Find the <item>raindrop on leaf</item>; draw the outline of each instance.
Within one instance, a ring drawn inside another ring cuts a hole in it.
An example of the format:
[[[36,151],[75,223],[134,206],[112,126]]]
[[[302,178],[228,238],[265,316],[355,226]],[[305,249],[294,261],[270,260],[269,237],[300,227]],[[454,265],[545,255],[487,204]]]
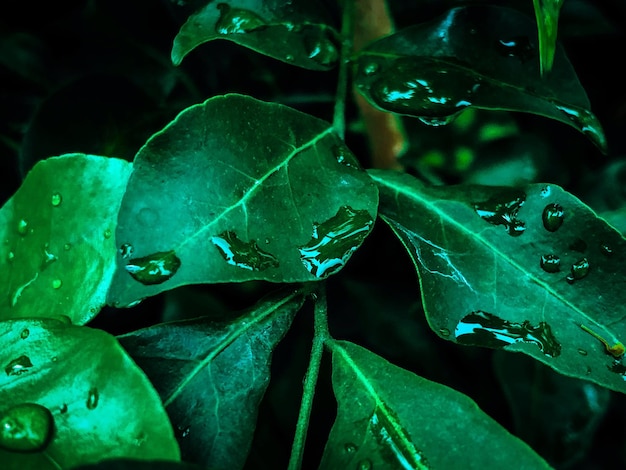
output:
[[[181,264],[180,260],[173,250],[168,252],[159,252],[140,258],[131,259],[125,267],[126,271],[136,280],[146,285],[160,284],[170,279],[178,270]]]
[[[553,254],[547,254],[541,256],[540,263],[541,268],[545,271],[549,273],[557,273],[560,269],[560,258]]]
[[[555,232],[560,228],[563,223],[564,217],[564,211],[562,207],[558,204],[554,203],[555,204],[548,204],[544,209],[542,215],[542,219],[545,229],[551,232]]]
[[[247,33],[267,27],[266,22],[259,16],[249,10],[238,8],[231,8],[227,3],[220,3],[216,5],[220,12],[220,17],[216,23],[215,28],[216,33],[224,35],[233,34],[242,34]]]
[[[99,399],[99,394],[98,389],[94,387],[89,390],[86,402],[86,405],[87,409],[91,410],[95,409],[98,405]]]
[[[50,410],[38,404],[32,403],[23,403],[12,407],[5,411],[0,416],[0,448],[15,452],[38,452],[43,450],[49,443],[52,437],[54,426],[54,419]]]
[[[57,207],[61,205],[62,201],[62,195],[59,193],[53,193],[51,197],[51,202],[52,206]]]
[[[29,357],[25,355],[22,355],[17,358],[10,361],[4,368],[6,375],[11,376],[19,376],[24,373],[28,372],[33,365]]]

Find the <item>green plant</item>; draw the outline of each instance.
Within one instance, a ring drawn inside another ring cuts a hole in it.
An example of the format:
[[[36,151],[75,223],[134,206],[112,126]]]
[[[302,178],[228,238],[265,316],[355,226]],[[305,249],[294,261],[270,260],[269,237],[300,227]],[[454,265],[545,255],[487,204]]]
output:
[[[16,76],[32,81],[33,96],[47,95],[19,145],[6,130],[1,141],[19,153],[24,180],[0,211],[0,365],[0,460],[6,468],[185,468],[422,468],[541,468],[623,463],[624,457],[604,450],[605,460],[594,453],[593,438],[611,405],[623,411],[626,382],[624,355],[624,215],[619,182],[623,163],[608,149],[604,131],[555,33],[563,0],[533,2],[512,2],[497,6],[473,2],[428,2],[410,7],[379,1],[234,0],[223,2],[163,2],[160,7],[170,15],[189,16],[174,39],[170,67],[131,14],[132,35],[106,36],[109,46],[128,55],[103,54],[106,74],[74,80],[69,68],[59,68],[70,85],[51,94],[48,79],[38,77],[37,34],[10,31],[2,37],[3,65]],[[84,38],[111,30],[119,21],[110,2],[69,8],[85,25]],[[612,2],[602,2],[587,37],[611,23],[602,11],[625,12]],[[65,136],[70,124],[90,129],[72,141]],[[408,24],[393,33],[386,8]],[[593,187],[586,204],[568,191]],[[80,101],[97,89],[100,108]],[[606,170],[594,165],[602,152],[607,155]],[[139,4],[140,16],[155,7]],[[611,435],[619,447],[625,436]]]

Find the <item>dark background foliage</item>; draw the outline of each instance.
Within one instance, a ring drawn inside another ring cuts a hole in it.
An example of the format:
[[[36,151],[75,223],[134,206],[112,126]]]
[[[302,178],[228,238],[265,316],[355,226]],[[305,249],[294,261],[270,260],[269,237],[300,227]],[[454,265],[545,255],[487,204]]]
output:
[[[203,1],[149,0],[69,0],[37,4],[13,2],[12,13],[5,12],[0,19],[0,200],[4,203],[19,186],[23,175],[40,159],[72,151],[131,159],[146,139],[188,106],[224,92],[245,93],[264,100],[282,103],[331,121],[337,73],[307,71],[270,59],[225,41],[215,41],[192,52],[178,69],[169,60],[172,41],[187,16]],[[584,412],[564,419],[555,408],[540,407],[534,421],[521,431],[514,418],[516,407],[530,404],[532,393],[516,395],[512,407],[493,361],[496,355],[490,350],[458,346],[435,337],[424,320],[416,273],[398,240],[380,223],[342,272],[328,281],[330,328],[336,338],[351,340],[424,377],[450,386],[472,397],[489,414],[513,432],[517,432],[553,465],[562,468],[598,469],[626,467],[626,429],[623,424],[626,402],[625,396],[611,392],[608,412],[600,420],[596,432],[582,433],[589,450],[572,463],[573,450],[563,443],[583,430],[589,418]],[[492,113],[477,113],[467,134],[458,136],[453,128],[428,128],[410,119],[404,120],[412,146],[406,156],[410,168],[411,158],[435,149],[449,160],[426,164],[439,181],[449,184],[470,181],[504,163],[521,162],[530,173],[530,180],[560,184],[600,213],[614,214],[613,222],[620,228],[626,192],[626,93],[623,86],[622,54],[626,46],[626,4],[619,0],[565,0],[558,33],[608,137],[609,155],[602,155],[583,135],[560,123],[530,115],[507,114],[517,128],[511,135],[478,145],[474,138],[481,125],[494,118]],[[310,344],[311,312],[305,307],[274,355],[272,380],[260,410],[258,427],[248,463],[248,468],[284,468],[288,459]],[[162,321],[172,315],[214,314],[246,307],[275,286],[257,282],[238,285],[193,286],[158,295],[129,310],[105,309],[90,325],[118,334]],[[335,413],[329,364],[323,366],[304,461],[318,463]],[[398,28],[426,20],[461,2],[425,0],[421,2],[389,1]],[[348,144],[365,166],[369,165],[368,147],[353,103],[348,103]],[[471,165],[456,165],[450,136],[474,149]],[[528,367],[535,367],[534,377],[551,374],[524,356],[514,368],[522,377]],[[531,0],[496,1],[533,15]],[[563,439],[549,439],[550,431]]]

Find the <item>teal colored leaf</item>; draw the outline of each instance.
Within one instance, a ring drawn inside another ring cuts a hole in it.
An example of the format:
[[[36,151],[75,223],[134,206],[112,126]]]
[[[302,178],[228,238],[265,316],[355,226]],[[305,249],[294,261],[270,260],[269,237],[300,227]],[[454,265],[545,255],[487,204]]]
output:
[[[372,43],[355,57],[355,83],[359,91],[372,104],[381,110],[417,117],[427,124],[437,126],[449,123],[464,109],[471,106],[478,108],[527,112],[551,118],[569,125],[583,133],[602,150],[606,152],[606,141],[600,122],[590,110],[589,100],[562,48],[556,48],[552,73],[544,78],[540,74],[535,36],[536,30],[534,22],[522,13],[506,8],[483,5],[475,5],[456,8],[431,21],[410,27]]]
[[[513,462],[518,469],[546,469],[550,467],[524,443],[512,435],[486,414],[468,397],[443,385],[432,382],[393,365],[368,350],[348,342],[334,342],[331,347],[333,355],[333,387],[338,404],[337,417],[326,445],[320,468],[395,469],[463,468],[468,469],[505,468]]]
[[[558,28],[558,23],[560,11],[563,4],[564,0],[533,0],[533,2],[538,30],[540,68],[542,76],[551,71],[553,63],[556,47]]]
[[[119,345],[115,338],[102,331],[73,325],[52,319],[20,319],[0,322],[0,415],[0,462],[5,470],[54,470],[92,463],[109,458],[127,458],[147,460],[179,460],[179,449],[170,423],[158,395],[144,374]],[[22,444],[24,433],[29,434],[28,440],[44,442],[44,447],[29,453],[11,451]],[[40,425],[42,416],[47,416],[51,423],[49,427]]]
[[[38,316],[51,318],[68,317],[76,324],[83,324],[93,318],[105,303],[106,296],[116,265],[116,249],[114,237],[117,215],[132,165],[124,160],[81,154],[69,154],[40,161],[28,175],[17,192],[0,210],[0,319]]]
[[[319,2],[311,2],[307,0],[295,0],[287,2],[280,0],[232,0],[227,2],[211,2],[193,14],[181,28],[174,40],[171,56],[173,64],[179,65],[187,54],[203,43],[217,39],[225,39],[281,61],[312,70],[328,70],[334,67],[338,61],[340,44],[339,35],[332,26],[332,17]]]
[[[563,374],[591,381],[613,390],[626,392],[626,367],[619,346],[626,338],[626,316],[624,283],[626,267],[622,261],[626,248],[626,239],[579,200],[556,185],[533,184],[517,188],[480,186],[427,187],[409,175],[373,170],[370,174],[381,190],[381,215],[402,242],[412,258],[419,276],[423,303],[431,329],[444,338],[458,343],[524,352]]]
[[[294,282],[319,280],[340,270],[371,230],[377,209],[377,188],[332,128],[330,124],[282,105],[264,102],[240,95],[227,95],[213,98],[185,110],[170,124],[151,138],[136,156],[134,167],[120,210],[116,238],[120,247],[118,271],[113,281],[108,300],[117,305],[127,305],[137,300],[185,284],[235,282],[257,279],[275,282]]]
[[[290,327],[292,319],[303,303],[303,291],[292,291],[268,296],[252,308],[231,319],[213,320],[206,317],[158,325],[120,336],[120,342],[143,369],[156,387],[177,430],[183,459],[213,469],[236,469],[244,466],[256,424],[258,406],[270,380],[270,364],[272,351]]]

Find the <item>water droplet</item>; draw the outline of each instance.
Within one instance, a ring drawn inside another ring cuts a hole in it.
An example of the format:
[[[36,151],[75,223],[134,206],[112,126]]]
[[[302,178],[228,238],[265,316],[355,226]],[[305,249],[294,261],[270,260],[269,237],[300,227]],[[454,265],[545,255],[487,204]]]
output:
[[[51,284],[53,289],[57,289],[61,288],[62,284],[62,281],[59,279],[54,279]]]
[[[51,360],[52,362],[56,362],[58,359],[58,357],[56,356],[52,356]]]
[[[59,410],[61,414],[63,414],[67,413],[68,409],[68,406],[65,402],[60,408]]]
[[[336,40],[331,35],[331,30],[326,28],[320,30],[319,28],[315,27],[316,32],[313,35],[305,36],[305,45],[309,58],[324,67],[331,67],[336,63],[339,57],[339,52]]]
[[[503,225],[510,236],[519,236],[526,230],[525,223],[517,219],[517,213],[525,201],[527,195],[523,192],[512,188],[500,192],[487,200],[488,201],[473,204],[474,209],[481,218],[491,224],[496,225]]]
[[[496,42],[496,49],[501,56],[508,57],[512,57],[517,58],[520,62],[524,63],[531,59],[535,56],[535,49],[531,43],[528,36],[517,36],[511,38],[501,39]]]
[[[285,56],[285,60],[289,62],[292,62],[294,60],[294,56],[290,54],[288,54]]]
[[[62,195],[59,193],[53,193],[51,197],[51,202],[52,206],[57,207],[62,203]]]
[[[364,459],[360,461],[359,461],[357,465],[357,470],[371,470],[373,469],[373,465],[370,459]]]
[[[120,246],[119,250],[120,254],[123,259],[127,259],[131,257],[134,251],[134,247],[131,245],[127,243],[125,243]]]
[[[358,449],[356,445],[352,443],[346,443],[344,446],[344,451],[345,453],[350,455],[355,454]]]
[[[252,271],[260,271],[265,269],[278,267],[279,263],[275,256],[259,248],[255,240],[251,240],[248,242],[241,241],[233,231],[227,231],[211,238],[212,243],[215,245],[224,259],[228,264]]]
[[[544,186],[541,190],[541,197],[544,198],[548,197],[550,196],[552,191],[551,186],[547,185],[548,186]]]
[[[11,251],[9,251],[7,255],[7,260],[8,262],[12,262],[15,256],[15,254]]]
[[[588,261],[586,258],[582,258],[582,259],[572,265],[571,269],[571,273],[566,279],[568,283],[572,284],[576,281],[586,277],[589,271],[590,266]]]
[[[29,371],[33,365],[29,357],[25,355],[23,355],[15,359],[14,359],[7,364],[4,369],[7,376],[19,376]]]
[[[105,239],[109,239],[111,237],[112,233],[110,229],[106,229],[103,234]]]
[[[599,246],[600,251],[603,255],[607,257],[611,257],[613,254],[613,248],[609,245],[605,243],[601,243]]]
[[[249,10],[238,8],[231,8],[227,3],[220,3],[216,5],[220,12],[220,16],[215,26],[216,33],[224,35],[233,34],[242,34],[247,33],[267,27],[266,22],[258,15]]]
[[[69,251],[72,247],[73,246],[69,243],[65,243],[63,247],[64,251]]]
[[[549,273],[557,273],[560,269],[560,259],[557,255],[551,254],[541,255],[540,264],[541,268],[545,271]]]
[[[160,284],[170,279],[180,268],[181,262],[173,250],[166,252],[159,252],[140,258],[130,259],[128,263],[125,267],[126,271],[136,280],[146,285]]]
[[[355,168],[359,168],[359,164],[357,160],[350,150],[344,145],[336,145],[331,149],[338,163],[340,163],[348,167]]]
[[[607,149],[607,142],[601,125],[595,115],[589,111],[581,109],[575,109],[564,106],[560,103],[554,103],[555,107],[565,115],[574,125],[574,126],[590,139],[599,149],[606,153]]]
[[[176,426],[176,433],[179,437],[184,438],[188,437],[190,433],[190,426]]]
[[[38,452],[43,450],[49,443],[52,437],[54,425],[54,419],[50,410],[38,404],[32,403],[24,403],[11,407],[0,415],[0,448],[15,452]]]
[[[581,348],[578,348],[578,353],[583,356],[587,356],[588,352],[585,350]]]
[[[377,448],[381,450],[386,460],[389,464],[389,468],[410,468],[412,469],[428,467],[425,457],[422,454],[412,443],[407,431],[399,424],[399,420],[393,411],[384,405],[377,406],[369,421],[368,426],[368,430],[373,436],[376,441]]]
[[[46,269],[58,259],[56,255],[53,254],[48,252],[46,248],[44,248],[44,254],[40,270],[43,271]]]
[[[24,236],[29,232],[28,221],[24,219],[22,219],[18,222],[17,227],[17,231],[19,235]]]
[[[369,76],[373,75],[379,71],[381,67],[379,63],[373,62],[366,62],[362,64],[361,63],[360,72],[365,76]]]
[[[367,210],[354,210],[347,206],[342,206],[335,215],[323,223],[314,225],[311,241],[299,248],[301,260],[308,272],[319,278],[326,277],[340,270],[345,264],[352,254],[361,244],[369,233],[374,221]]]
[[[25,329],[21,331],[20,336],[21,339],[27,339],[29,337],[30,331],[27,329]]]
[[[91,410],[95,409],[98,405],[99,399],[99,394],[98,389],[94,387],[89,390],[86,402],[86,405],[87,409]]]
[[[552,204],[548,204],[544,209],[542,215],[542,219],[545,229],[551,232],[554,232],[560,228],[563,223],[564,217],[564,212],[563,207],[558,204],[554,203]]]
[[[446,328],[440,328],[439,331],[440,335],[444,337],[448,337],[450,334],[450,330]]]
[[[458,343],[462,344],[482,346],[493,348],[501,348],[510,344],[519,343],[531,343],[537,345],[546,356],[555,357],[560,356],[561,348],[548,323],[541,322],[536,326],[531,325],[527,320],[521,323],[510,322],[490,313],[482,311],[475,311],[465,316],[458,324],[455,330],[455,336]]]

